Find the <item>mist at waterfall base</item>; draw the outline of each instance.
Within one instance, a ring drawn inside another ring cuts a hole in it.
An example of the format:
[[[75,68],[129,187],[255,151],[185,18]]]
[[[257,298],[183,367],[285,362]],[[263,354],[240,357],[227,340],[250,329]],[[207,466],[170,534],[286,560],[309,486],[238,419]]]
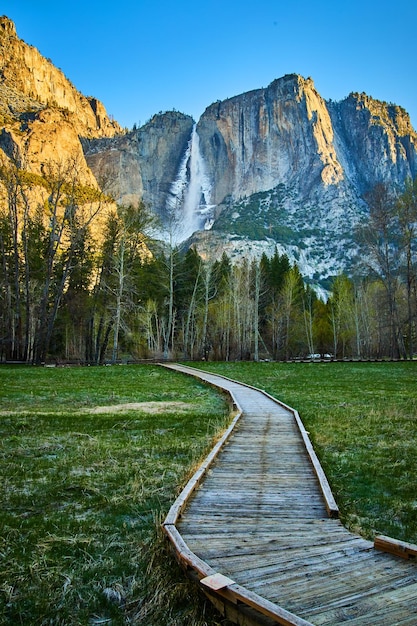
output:
[[[166,208],[172,231],[171,236],[175,243],[182,243],[198,230],[208,230],[213,226],[215,205],[211,204],[211,185],[207,175],[204,161],[200,149],[200,140],[194,123],[192,133],[178,171],[176,178],[171,185]]]

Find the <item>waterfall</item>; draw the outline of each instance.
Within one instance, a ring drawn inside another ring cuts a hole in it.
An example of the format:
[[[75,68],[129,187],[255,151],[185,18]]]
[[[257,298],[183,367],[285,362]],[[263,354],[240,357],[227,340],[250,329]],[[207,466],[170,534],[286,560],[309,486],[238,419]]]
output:
[[[180,165],[176,179],[171,186],[167,203],[167,207],[170,213],[174,213],[176,220],[176,239],[180,242],[191,236],[196,230],[207,229],[211,228],[213,221],[213,210],[215,205],[210,204],[211,186],[207,175],[204,161],[200,151],[200,139],[194,124],[188,145]]]

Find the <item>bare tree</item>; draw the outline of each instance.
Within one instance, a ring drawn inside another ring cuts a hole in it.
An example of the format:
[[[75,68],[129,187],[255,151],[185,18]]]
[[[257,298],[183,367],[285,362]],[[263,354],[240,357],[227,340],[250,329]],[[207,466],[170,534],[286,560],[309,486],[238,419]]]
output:
[[[385,183],[380,183],[375,186],[371,192],[365,196],[370,209],[368,222],[357,230],[358,240],[364,251],[363,261],[369,270],[382,281],[386,291],[391,339],[391,357],[405,356],[405,349],[402,334],[397,300],[399,287],[400,254],[399,247],[399,225],[395,198]]]
[[[414,352],[414,339],[416,332],[415,326],[417,315],[417,291],[416,287],[417,261],[417,247],[416,243],[417,227],[417,177],[413,182],[410,178],[406,181],[405,190],[398,199],[397,206],[402,251],[404,256],[403,268],[403,272],[405,280],[407,297],[407,324],[408,328],[407,335],[407,349],[409,358],[412,359]]]
[[[301,308],[303,291],[303,283],[298,267],[294,266],[285,274],[284,283],[281,292],[281,306],[283,322],[284,355],[286,360],[290,359],[291,345],[296,343],[298,333],[295,331],[300,329]]]

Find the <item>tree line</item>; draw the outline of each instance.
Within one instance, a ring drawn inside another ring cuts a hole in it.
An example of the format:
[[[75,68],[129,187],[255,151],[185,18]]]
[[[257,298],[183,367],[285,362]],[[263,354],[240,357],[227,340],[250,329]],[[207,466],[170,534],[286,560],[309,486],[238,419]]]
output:
[[[334,278],[329,298],[323,301],[303,279],[298,267],[281,254],[233,263],[225,254],[217,261],[205,260],[192,248],[185,251],[173,243],[172,231],[165,245],[150,237],[155,222],[142,203],[138,207],[114,205],[100,190],[80,183],[76,162],[44,166],[41,175],[28,173],[17,161],[0,167],[0,360],[40,364],[50,360],[100,364],[128,359],[204,359],[229,360],[292,359],[314,354],[328,354],[335,358],[412,358],[416,348],[417,297],[416,280],[417,181],[408,180],[399,195],[385,185],[377,185],[366,198],[370,210],[367,222],[357,228],[357,239],[361,252],[354,279],[343,274]]]

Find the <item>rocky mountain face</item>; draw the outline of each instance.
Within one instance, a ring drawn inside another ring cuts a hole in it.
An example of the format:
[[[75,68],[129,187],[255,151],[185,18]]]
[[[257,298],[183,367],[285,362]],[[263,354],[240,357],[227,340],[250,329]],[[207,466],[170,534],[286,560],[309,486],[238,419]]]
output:
[[[210,104],[197,123],[189,116],[175,111],[158,114],[141,128],[126,132],[108,117],[102,104],[79,93],[66,77],[36,50],[19,39],[13,23],[3,16],[0,20],[0,162],[15,155],[30,171],[39,172],[46,161],[72,157],[78,160],[84,181],[97,185],[123,203],[136,203],[142,200],[158,215],[178,240],[195,245],[203,255],[219,256],[224,250],[234,257],[286,252],[311,282],[325,286],[331,276],[349,269],[356,250],[353,235],[354,227],[369,210],[363,197],[376,183],[385,182],[400,191],[406,178],[417,176],[417,137],[408,115],[401,107],[375,100],[364,94],[351,94],[341,102],[325,101],[316,90],[312,80],[298,75],[288,75],[274,81],[268,87]]]
[[[378,182],[402,183],[405,176],[412,174],[416,167],[416,135],[411,126],[408,114],[399,107],[376,101],[364,94],[352,94],[340,103],[326,103],[316,91],[312,80],[295,75],[288,75],[271,83],[269,87],[251,92],[208,107],[198,123],[201,148],[209,173],[216,181],[214,201],[218,204],[229,194],[236,198],[271,189],[280,184],[296,185],[303,197],[310,198],[313,189],[353,182],[360,195]]]
[[[211,249],[210,237],[217,241],[226,234],[229,253],[242,255],[246,246],[258,251],[269,251],[276,246],[299,264],[305,276],[314,281],[325,283],[327,278],[348,269],[357,250],[353,240],[353,229],[367,210],[363,195],[378,183],[383,181],[400,190],[407,177],[415,177],[417,173],[417,136],[412,128],[408,114],[400,107],[376,101],[364,94],[352,94],[341,102],[325,102],[317,92],[311,79],[291,74],[273,82],[268,88],[252,92],[209,106],[198,123],[201,150],[212,185],[216,216],[210,235],[199,233],[196,238],[200,248]]]
[[[194,123],[192,117],[176,112],[168,112],[153,117],[147,124],[126,134],[109,139],[96,139],[84,141],[83,143],[88,164],[105,190],[124,204],[137,203],[141,200],[164,220],[168,219],[167,206],[171,186],[177,175],[183,156],[187,149]]]
[[[4,16],[0,18],[0,159],[17,158],[29,170],[38,173],[45,162],[73,158],[78,161],[81,178],[92,185],[97,183],[85,161],[80,138],[110,137],[122,132],[120,126],[108,117],[104,107],[97,99],[84,97],[70,82],[61,71],[39,53],[37,49],[25,43],[17,35],[14,23]]]
[[[192,235],[190,241],[205,255],[220,255],[224,249],[232,256],[272,254],[276,248],[298,264],[309,281],[325,284],[331,276],[349,269],[356,250],[353,238],[354,227],[368,210],[363,197],[376,183],[385,182],[400,190],[406,178],[417,176],[417,138],[408,115],[401,107],[377,101],[363,94],[351,94],[341,102],[325,102],[315,88],[312,80],[296,75],[289,75],[274,81],[266,88],[252,91],[209,106],[194,127],[191,118],[178,113],[156,115],[147,125],[121,138],[92,141],[86,148],[86,160],[97,176],[104,171],[112,172],[113,192],[122,199],[141,198],[165,219],[170,212],[176,213],[179,224],[179,239]]]
[[[309,180],[304,183],[302,191],[309,195],[312,183],[337,184],[343,179],[343,171],[335,153],[333,129],[329,113],[324,102],[315,89],[311,79],[305,80],[298,76],[287,76],[274,82],[266,89],[259,89],[209,106],[199,121],[197,129],[200,137],[201,151],[206,162],[209,176],[215,179],[213,201],[218,205],[228,194],[237,199],[275,187],[281,183],[300,185],[307,171]]]

